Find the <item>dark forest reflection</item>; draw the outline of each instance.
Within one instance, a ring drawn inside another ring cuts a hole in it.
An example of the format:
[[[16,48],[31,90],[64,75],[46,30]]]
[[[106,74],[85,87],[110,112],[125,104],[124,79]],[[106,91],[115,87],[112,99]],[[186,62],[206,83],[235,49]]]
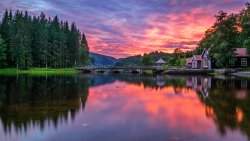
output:
[[[13,77],[0,77],[0,117],[2,121],[4,130],[7,133],[11,131],[11,127],[14,127],[16,132],[26,131],[26,128],[31,124],[38,124],[43,131],[46,121],[56,128],[61,121],[67,121],[70,114],[70,118],[73,119],[78,111],[82,108],[84,108],[88,95],[88,80],[86,77],[56,76],[49,76],[33,77],[25,75],[21,75]]]
[[[33,125],[35,125],[39,127],[41,131],[46,130],[47,124],[55,129],[59,127],[61,123],[66,123],[70,120],[74,121],[78,113],[84,113],[85,104],[88,104],[87,100],[89,96],[89,89],[95,90],[102,86],[107,85],[108,88],[116,86],[112,85],[116,83],[124,83],[128,86],[135,86],[133,87],[125,87],[136,94],[138,90],[133,88],[151,89],[156,91],[156,93],[164,90],[169,91],[169,88],[172,88],[175,96],[180,96],[188,94],[191,91],[195,92],[198,99],[204,106],[204,110],[207,118],[215,124],[220,135],[225,135],[230,134],[230,131],[238,131],[250,139],[250,98],[249,94],[250,84],[250,80],[241,78],[217,78],[209,76],[155,76],[133,75],[124,75],[118,74],[116,75],[91,75],[87,76],[83,75],[67,76],[30,76],[26,75],[12,76],[0,76],[0,117],[4,134],[20,134],[28,132],[27,128]],[[109,90],[101,89],[101,91],[109,94],[113,93]],[[144,95],[148,97],[155,95]],[[120,92],[125,95],[125,92]],[[124,98],[124,100],[130,100],[125,98]]]

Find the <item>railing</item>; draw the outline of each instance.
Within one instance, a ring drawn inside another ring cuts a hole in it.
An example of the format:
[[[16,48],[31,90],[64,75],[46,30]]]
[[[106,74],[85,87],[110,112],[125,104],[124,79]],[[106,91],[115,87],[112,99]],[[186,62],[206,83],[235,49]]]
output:
[[[85,66],[87,67],[76,68],[80,70],[83,69],[81,70],[86,69],[91,70],[106,69],[164,69],[164,67],[162,66]]]

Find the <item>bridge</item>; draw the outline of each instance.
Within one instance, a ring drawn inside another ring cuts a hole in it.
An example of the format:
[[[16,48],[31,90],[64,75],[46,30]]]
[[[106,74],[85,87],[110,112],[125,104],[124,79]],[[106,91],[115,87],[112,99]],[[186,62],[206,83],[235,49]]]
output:
[[[84,67],[80,67],[75,69],[82,71],[84,73],[96,73],[94,72],[101,73],[106,73],[104,72],[115,73],[126,72],[135,73],[139,73],[147,71],[153,71],[153,73],[161,73],[165,71],[166,70],[162,67],[164,66],[88,66]]]

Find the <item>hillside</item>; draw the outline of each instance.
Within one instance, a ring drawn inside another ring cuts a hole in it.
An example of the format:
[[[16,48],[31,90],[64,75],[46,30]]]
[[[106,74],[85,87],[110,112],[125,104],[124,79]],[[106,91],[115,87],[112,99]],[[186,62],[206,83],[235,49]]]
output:
[[[142,65],[141,63],[142,57],[141,55],[133,56],[131,56],[124,58],[117,59],[113,57],[104,55],[91,52],[90,53],[90,57],[94,57],[95,63],[90,65],[101,66],[121,66],[138,65]],[[153,52],[149,54],[151,55],[151,56],[155,63],[158,59],[160,59],[161,58],[166,61],[170,58],[173,57],[173,54],[166,53],[160,52]]]
[[[114,65],[117,61],[117,60],[116,58],[104,55],[91,52],[90,51],[89,56],[94,58],[94,64],[90,64],[92,65],[99,66],[107,66],[111,65],[110,66]]]
[[[115,66],[121,66],[136,65],[142,65],[141,60],[142,60],[142,56],[140,55],[136,55],[138,56],[131,56],[126,58],[118,59],[116,63],[115,62]],[[154,62],[155,62],[161,58],[166,61],[170,58],[174,56],[173,54],[161,52],[153,52],[149,54],[152,58]]]
[[[118,59],[116,63],[115,62],[115,66],[122,66],[137,65],[141,65],[141,56],[139,55],[137,56],[132,56],[125,58]]]

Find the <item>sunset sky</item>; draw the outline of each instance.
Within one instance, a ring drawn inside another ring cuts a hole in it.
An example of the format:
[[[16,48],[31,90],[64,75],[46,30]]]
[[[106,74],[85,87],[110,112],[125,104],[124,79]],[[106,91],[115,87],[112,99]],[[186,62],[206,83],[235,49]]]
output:
[[[248,0],[0,0],[0,13],[2,16],[5,9],[19,10],[28,10],[29,13],[37,15],[42,11],[48,16],[53,17],[57,15],[62,19],[71,22],[75,22],[80,30],[85,33],[90,47],[90,51],[107,55],[119,58],[155,51],[171,52],[176,48],[181,48],[184,50],[190,50],[196,47],[197,42],[202,38],[206,29],[212,26],[214,22],[214,15],[220,10],[230,13],[240,11]]]

